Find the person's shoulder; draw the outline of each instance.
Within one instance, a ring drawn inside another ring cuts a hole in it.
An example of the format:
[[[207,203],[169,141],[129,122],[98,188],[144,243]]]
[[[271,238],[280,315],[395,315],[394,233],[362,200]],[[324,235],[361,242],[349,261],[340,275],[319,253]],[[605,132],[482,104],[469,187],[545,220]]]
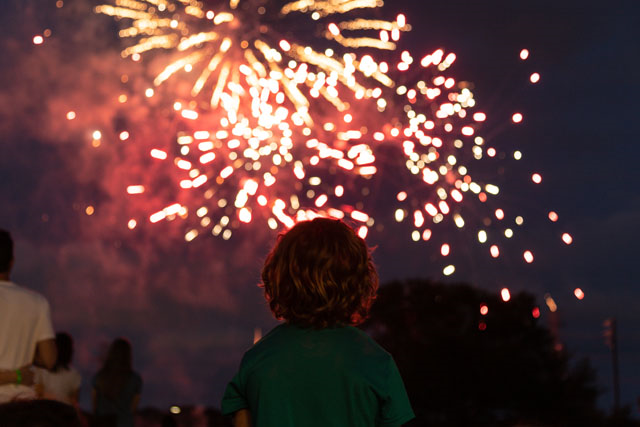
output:
[[[35,304],[40,305],[44,305],[48,306],[48,301],[43,295],[36,291],[19,285],[12,282],[8,282],[14,285],[6,287],[7,291],[20,296],[22,299],[31,301]]]

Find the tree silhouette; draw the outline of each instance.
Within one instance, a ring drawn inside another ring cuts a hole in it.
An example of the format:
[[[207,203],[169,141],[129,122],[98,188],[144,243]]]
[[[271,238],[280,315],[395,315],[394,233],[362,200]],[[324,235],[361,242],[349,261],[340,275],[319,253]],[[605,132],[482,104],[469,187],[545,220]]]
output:
[[[377,341],[393,355],[402,375],[417,417],[412,425],[439,426],[594,426],[603,425],[604,418],[595,405],[598,393],[594,371],[586,359],[571,366],[566,352],[556,350],[550,333],[534,316],[535,296],[520,292],[505,303],[498,295],[463,284],[445,285],[423,280],[409,280],[402,282],[394,282],[382,287],[369,319],[363,326]],[[488,311],[484,316],[479,309],[485,304]]]

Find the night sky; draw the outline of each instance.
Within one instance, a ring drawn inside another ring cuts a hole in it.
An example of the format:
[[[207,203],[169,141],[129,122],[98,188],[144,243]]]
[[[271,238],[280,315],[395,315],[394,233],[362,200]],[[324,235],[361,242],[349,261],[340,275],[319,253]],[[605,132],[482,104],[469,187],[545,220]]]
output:
[[[144,64],[121,59],[119,52],[125,44],[116,37],[118,26],[111,18],[93,14],[94,1],[67,0],[61,9],[51,0],[2,0],[0,83],[0,226],[11,231],[17,244],[13,281],[43,293],[50,301],[55,329],[69,331],[76,340],[75,364],[85,377],[80,402],[88,407],[89,383],[111,338],[128,336],[134,348],[134,366],[146,381],[141,405],[201,404],[216,406],[244,351],[251,345],[256,329],[266,332],[275,324],[257,286],[261,262],[276,234],[260,224],[234,235],[229,241],[205,235],[187,244],[180,221],[141,225],[133,231],[126,229],[127,217],[154,209],[154,198],[132,203],[124,191],[132,176],[144,174],[161,185],[166,176],[146,159],[150,145],[170,145],[177,126],[161,95],[148,101],[140,94],[154,77]],[[557,301],[561,320],[560,337],[575,360],[588,356],[597,370],[603,408],[611,407],[611,356],[602,336],[604,319],[615,316],[618,322],[622,403],[633,404],[640,395],[640,324],[637,258],[640,253],[640,178],[638,136],[640,8],[637,2],[495,0],[431,2],[388,0],[378,17],[392,18],[404,11],[414,31],[404,35],[399,46],[419,57],[440,48],[457,53],[457,60],[449,72],[459,81],[473,82],[477,104],[490,118],[483,132],[499,151],[523,150],[524,160],[494,173],[502,188],[501,203],[530,217],[518,238],[535,248],[536,261],[529,266],[516,256],[494,261],[474,243],[454,254],[457,272],[445,281],[466,281],[495,292],[506,286],[513,292],[526,290],[535,294],[542,308],[546,292]],[[374,255],[382,281],[415,277],[442,279],[442,261],[427,243],[412,243],[409,228],[384,219],[390,226],[369,235],[368,243],[377,246]],[[121,74],[129,74],[132,93],[126,107],[117,105]],[[129,143],[110,143],[124,126],[132,132]],[[101,128],[104,142],[97,149],[91,145],[91,131]],[[33,37],[49,28],[53,33],[40,45],[33,45]],[[527,178],[534,172],[542,173],[544,183],[535,187]],[[508,122],[516,110],[526,117],[519,127]],[[561,220],[554,225],[544,218],[550,209],[558,212]],[[563,245],[559,237],[565,230],[575,238],[571,246]],[[528,84],[528,76],[535,71],[543,76],[537,85]],[[522,47],[532,52],[527,62],[517,58]],[[380,185],[375,200],[385,200],[387,186]],[[577,286],[587,294],[581,302],[572,295]],[[73,122],[64,118],[71,109],[78,114]],[[87,205],[96,208],[93,215],[85,214]]]

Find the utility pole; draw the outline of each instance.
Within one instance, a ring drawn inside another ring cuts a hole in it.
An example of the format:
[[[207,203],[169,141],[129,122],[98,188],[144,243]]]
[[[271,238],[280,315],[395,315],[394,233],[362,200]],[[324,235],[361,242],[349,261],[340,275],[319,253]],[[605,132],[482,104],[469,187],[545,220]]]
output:
[[[618,354],[617,325],[615,317],[604,320],[604,325],[605,329],[604,334],[606,343],[611,348],[613,375],[613,409],[615,413],[620,409],[620,394],[619,377]]]

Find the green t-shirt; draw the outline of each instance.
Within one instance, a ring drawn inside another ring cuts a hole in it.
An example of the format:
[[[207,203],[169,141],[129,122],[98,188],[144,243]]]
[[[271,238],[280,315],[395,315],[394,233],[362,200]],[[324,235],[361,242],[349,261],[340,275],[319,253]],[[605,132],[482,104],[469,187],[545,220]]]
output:
[[[245,353],[239,371],[227,387],[222,402],[222,413],[228,415],[246,407],[250,410],[254,427],[369,427],[376,426],[389,427],[400,426],[414,417],[400,374],[391,356],[361,330],[350,326],[324,329],[302,328],[287,324],[280,324]]]

